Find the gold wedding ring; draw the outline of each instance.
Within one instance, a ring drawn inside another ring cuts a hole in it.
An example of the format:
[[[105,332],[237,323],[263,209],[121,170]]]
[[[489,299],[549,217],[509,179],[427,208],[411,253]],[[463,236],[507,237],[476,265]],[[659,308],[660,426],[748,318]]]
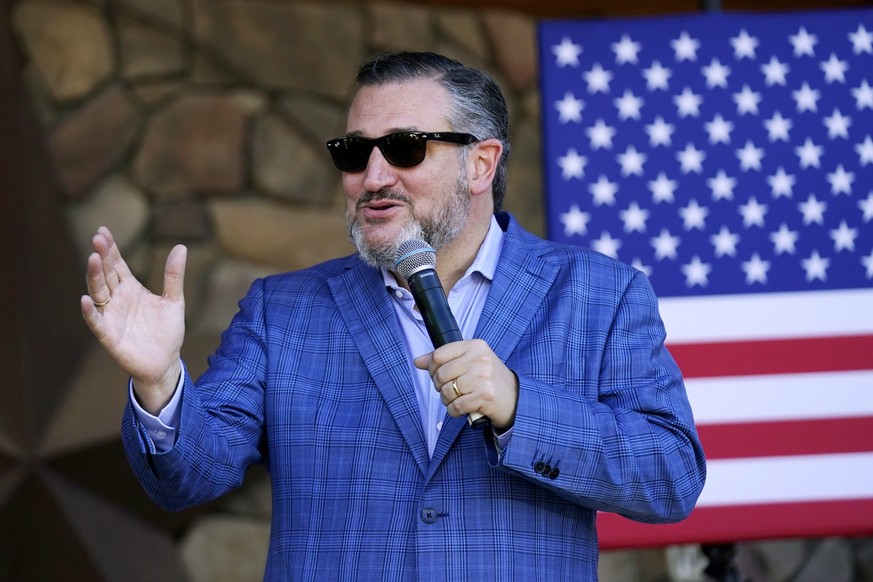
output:
[[[453,380],[452,383],[452,388],[457,398],[462,396],[462,394],[459,389],[455,380]]]
[[[103,307],[109,303],[111,299],[111,294],[106,300],[102,302],[98,302],[93,299],[93,297],[92,296],[92,301],[95,307]]]

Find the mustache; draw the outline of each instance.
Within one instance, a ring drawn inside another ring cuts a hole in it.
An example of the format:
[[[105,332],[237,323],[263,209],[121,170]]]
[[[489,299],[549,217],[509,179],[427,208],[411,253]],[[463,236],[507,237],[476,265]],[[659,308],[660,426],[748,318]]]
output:
[[[359,208],[364,205],[377,201],[393,201],[400,202],[411,205],[412,201],[408,197],[390,189],[383,189],[378,191],[366,191],[357,202],[356,206]]]

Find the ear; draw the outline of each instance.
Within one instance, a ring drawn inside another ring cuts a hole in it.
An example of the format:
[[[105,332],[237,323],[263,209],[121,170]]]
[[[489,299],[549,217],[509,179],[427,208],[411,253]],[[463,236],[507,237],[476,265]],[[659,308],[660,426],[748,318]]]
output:
[[[471,193],[474,196],[490,192],[495,173],[504,148],[498,139],[490,138],[476,143],[468,157],[469,182]]]

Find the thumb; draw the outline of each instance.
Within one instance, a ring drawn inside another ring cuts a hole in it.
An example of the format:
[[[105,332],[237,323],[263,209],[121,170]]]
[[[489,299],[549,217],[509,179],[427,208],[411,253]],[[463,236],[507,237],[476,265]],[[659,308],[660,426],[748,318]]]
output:
[[[163,294],[165,298],[176,300],[184,300],[184,280],[187,257],[187,247],[183,245],[176,245],[170,252],[166,262],[164,274],[164,285]]]
[[[414,365],[419,369],[423,370],[427,370],[430,364],[432,358],[430,353],[419,356],[414,359]]]

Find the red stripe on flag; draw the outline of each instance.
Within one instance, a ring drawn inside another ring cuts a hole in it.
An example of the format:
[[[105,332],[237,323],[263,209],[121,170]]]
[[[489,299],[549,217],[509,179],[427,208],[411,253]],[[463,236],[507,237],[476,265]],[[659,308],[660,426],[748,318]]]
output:
[[[852,417],[846,418],[705,425],[698,425],[698,431],[707,459],[826,454],[864,452],[873,450],[873,417]]]
[[[719,543],[772,538],[849,536],[873,536],[873,499],[856,499],[852,500],[709,507],[695,509],[689,518],[676,524],[654,525],[637,523],[611,513],[598,513],[597,524],[600,546],[604,550],[688,543]]]
[[[685,344],[667,344],[686,378],[815,372],[873,369],[873,335],[856,336],[721,342]]]

